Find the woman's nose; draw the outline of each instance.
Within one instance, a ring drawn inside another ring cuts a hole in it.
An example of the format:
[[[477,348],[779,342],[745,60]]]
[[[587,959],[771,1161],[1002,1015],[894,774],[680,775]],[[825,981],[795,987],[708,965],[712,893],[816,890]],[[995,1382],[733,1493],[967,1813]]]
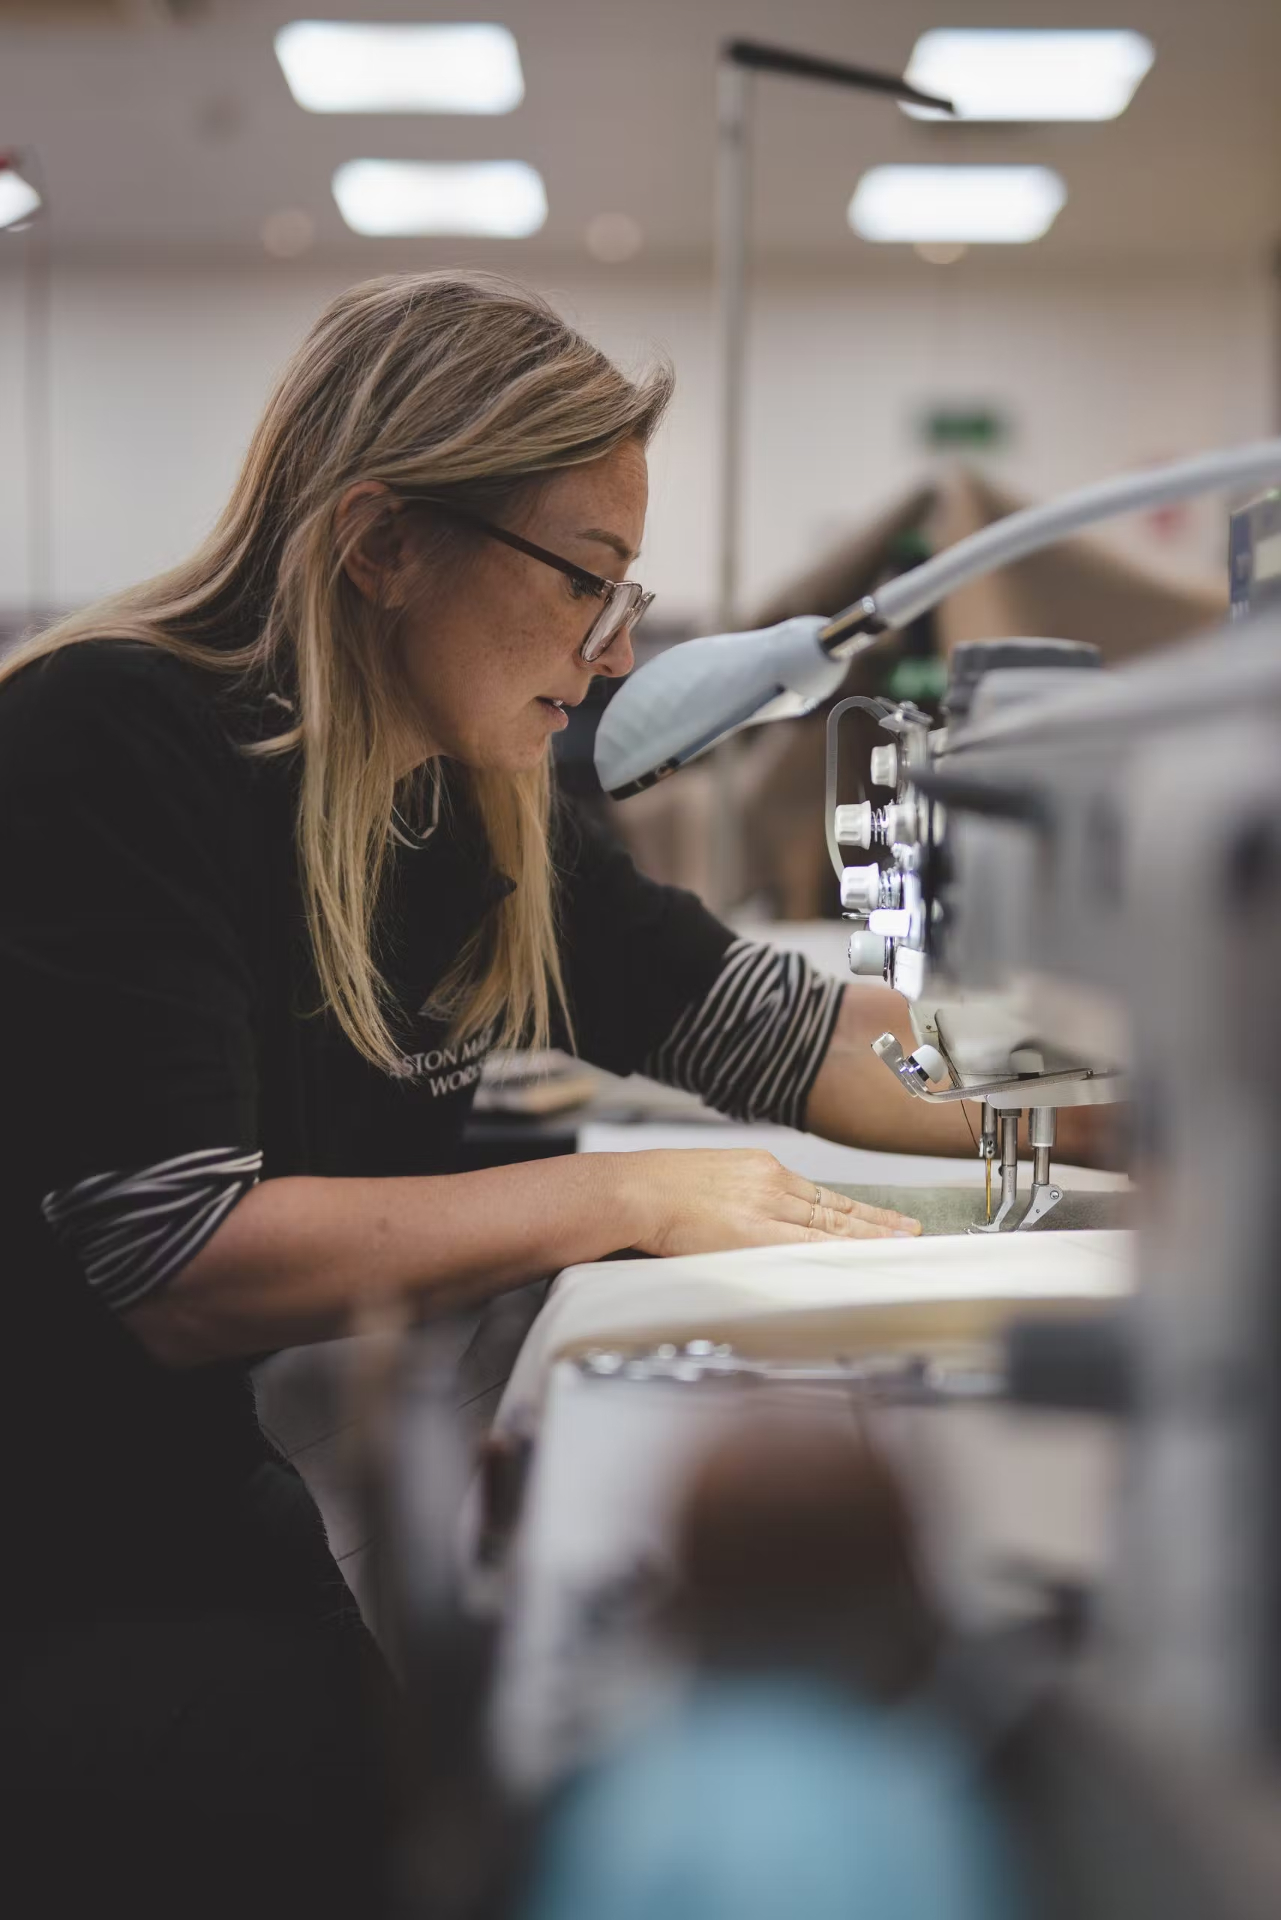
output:
[[[625,628],[615,637],[602,655],[591,664],[593,673],[613,678],[624,677],[632,671],[635,663],[630,630]]]

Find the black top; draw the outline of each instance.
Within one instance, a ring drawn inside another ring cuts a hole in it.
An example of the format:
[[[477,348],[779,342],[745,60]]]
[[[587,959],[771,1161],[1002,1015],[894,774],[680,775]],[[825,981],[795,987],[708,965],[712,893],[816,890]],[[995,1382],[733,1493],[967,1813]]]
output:
[[[261,1155],[261,1175],[397,1175],[451,1170],[486,1044],[450,1050],[442,1024],[419,1010],[460,949],[511,884],[493,871],[466,806],[449,807],[427,843],[394,848],[382,952],[398,1011],[404,1070],[393,1077],[364,1062],[319,1004],[302,915],[293,841],[292,761],[246,757],[239,744],[265,717],[233,704],[224,683],[150,646],[98,641],[66,649],[0,687],[0,1245],[7,1309],[0,1451],[5,1529],[23,1570],[3,1605],[44,1618],[198,1592],[215,1567],[239,1487],[271,1450],[257,1425],[246,1365],[231,1363],[173,1372],[151,1360],[41,1212],[51,1195],[186,1156]],[[651,883],[583,823],[558,823],[563,963],[579,1052],[618,1073],[636,1070],[715,981],[732,936],[692,895]]]

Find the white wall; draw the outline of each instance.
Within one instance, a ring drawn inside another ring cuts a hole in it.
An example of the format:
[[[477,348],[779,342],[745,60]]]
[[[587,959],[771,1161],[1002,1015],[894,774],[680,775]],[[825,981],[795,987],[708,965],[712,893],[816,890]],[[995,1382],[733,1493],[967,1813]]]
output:
[[[749,601],[919,476],[929,463],[914,434],[921,406],[935,400],[992,401],[1011,412],[1017,433],[992,471],[1040,496],[1135,463],[1269,432],[1274,421],[1272,292],[1264,274],[1222,281],[1191,270],[1182,278],[1041,279],[1021,269],[965,264],[859,284],[848,278],[764,283],[754,297],[744,596]],[[70,606],[164,566],[199,538],[221,503],[272,375],[338,280],[317,269],[191,270],[62,265],[54,273],[52,602]],[[716,389],[709,287],[698,279],[563,278],[547,290],[608,349],[630,359],[658,346],[676,361],[679,397],[655,460],[651,521],[641,573],[675,615],[699,618],[713,599]],[[22,442],[23,325],[20,278],[11,268],[0,281],[0,611],[24,606],[29,592]],[[1181,568],[1217,569],[1223,540],[1216,510],[1206,505],[1173,541],[1139,525],[1122,536],[1133,548]]]

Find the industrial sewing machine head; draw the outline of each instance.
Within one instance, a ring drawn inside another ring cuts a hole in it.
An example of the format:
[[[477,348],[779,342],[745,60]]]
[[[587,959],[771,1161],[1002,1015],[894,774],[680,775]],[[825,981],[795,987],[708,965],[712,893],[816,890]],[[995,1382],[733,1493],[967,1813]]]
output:
[[[961,646],[954,656],[942,727],[911,703],[855,697],[838,703],[828,719],[828,847],[840,881],[842,910],[852,925],[848,951],[852,973],[883,978],[909,999],[918,1047],[910,1054],[887,1032],[874,1049],[910,1096],[936,1103],[970,1100],[980,1108],[979,1149],[987,1171],[986,1222],[974,1232],[1033,1227],[1063,1197],[1050,1172],[1058,1107],[1124,1099],[1125,1038],[1119,1019],[1103,1005],[1094,1024],[1065,1044],[1018,958],[1030,958],[1017,939],[1018,889],[1032,902],[1045,878],[1030,867],[1028,837],[1010,830],[1018,805],[1006,791],[979,792],[966,750],[988,721],[1031,699],[1042,704],[1102,666],[1096,649],[1070,641],[1007,640]],[[841,719],[855,708],[871,712],[886,737],[871,753],[867,782],[885,801],[839,805]],[[1034,1178],[1029,1205],[1018,1215],[1019,1116],[1026,1109]],[[960,781],[967,794],[965,811],[949,810],[947,797]],[[999,1195],[993,1207],[993,1164],[999,1160]],[[846,865],[853,849],[874,858]]]
[[[1059,1201],[1049,1167],[1058,1107],[1124,1098],[1125,1024],[1114,1011],[1130,997],[1132,984],[1118,979],[1115,994],[1085,1004],[1073,989],[1071,1019],[1060,1021],[1066,990],[1030,990],[1033,956],[1041,980],[1064,971],[1048,959],[1031,917],[1042,909],[1053,920],[1064,897],[1084,904],[1085,926],[1114,908],[1121,836],[1102,797],[1082,853],[1100,887],[1083,886],[1081,874],[1038,870],[1056,844],[1053,835],[1019,831],[1043,802],[1033,776],[1011,794],[1000,752],[990,782],[983,769],[993,728],[1008,746],[1024,705],[1044,709],[1046,692],[1094,677],[1094,649],[1062,642],[1001,642],[958,651],[944,728],[907,702],[839,702],[829,724],[827,830],[844,909],[857,923],[849,945],[853,971],[886,978],[912,1002],[919,1045],[909,1057],[890,1034],[876,1048],[910,1095],[930,1101],[972,1100],[982,1107],[981,1150],[989,1172],[988,1230],[1034,1226]],[[594,749],[602,786],[615,799],[640,791],[746,726],[811,710],[840,689],[852,656],[928,611],[965,583],[1107,518],[1213,491],[1274,484],[1281,469],[1281,440],[1185,460],[1092,485],[1048,505],[1009,515],[827,619],[802,616],[756,632],[716,634],[670,650],[630,681],[605,711]],[[886,800],[837,807],[836,728],[852,703],[871,708],[887,737],[872,758],[870,782]],[[1267,501],[1241,521],[1232,564],[1242,597],[1274,578],[1276,538]],[[1019,1115],[1026,1109],[1034,1163],[1031,1203],[1016,1221]],[[990,1168],[999,1151],[1002,1184],[994,1216],[990,1202]],[[860,848],[877,860],[847,865],[845,852]],[[1084,930],[1056,921],[1075,949]]]

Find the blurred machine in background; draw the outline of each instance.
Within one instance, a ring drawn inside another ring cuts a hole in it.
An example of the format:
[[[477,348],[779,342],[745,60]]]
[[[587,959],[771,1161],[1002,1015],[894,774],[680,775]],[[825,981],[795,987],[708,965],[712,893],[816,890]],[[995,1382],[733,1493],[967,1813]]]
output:
[[[1232,613],[1242,618],[1256,607],[1281,601],[1281,490],[1273,490],[1239,509],[1230,519],[1229,570]]]

